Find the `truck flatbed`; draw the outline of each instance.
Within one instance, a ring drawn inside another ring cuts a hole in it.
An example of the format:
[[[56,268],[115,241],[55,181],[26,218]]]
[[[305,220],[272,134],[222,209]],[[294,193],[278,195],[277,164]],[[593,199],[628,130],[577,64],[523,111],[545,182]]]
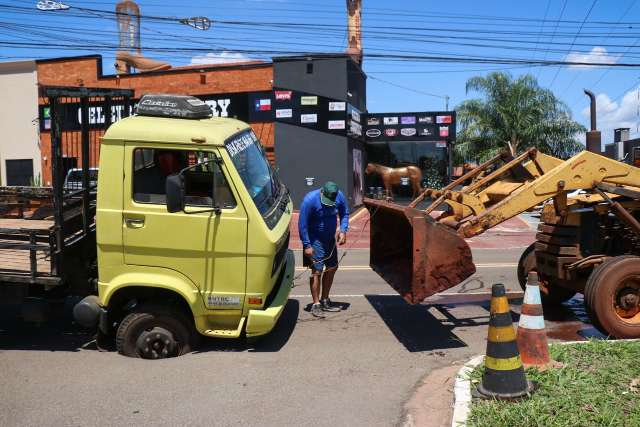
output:
[[[9,218],[0,218],[0,282],[5,275],[14,278],[24,277],[25,280],[31,281],[41,276],[45,277],[51,275],[50,249],[49,240],[54,224],[53,220],[33,220]],[[34,261],[36,269],[34,278],[32,273]]]

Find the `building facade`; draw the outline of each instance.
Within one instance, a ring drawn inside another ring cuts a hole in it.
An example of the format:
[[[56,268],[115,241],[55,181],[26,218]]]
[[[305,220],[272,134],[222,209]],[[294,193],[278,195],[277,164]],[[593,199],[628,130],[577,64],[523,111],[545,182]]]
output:
[[[0,105],[0,127],[3,133],[0,143],[0,185],[38,185],[41,179],[41,155],[38,122],[38,92],[37,69],[36,61],[0,62],[0,86],[3,96]]]

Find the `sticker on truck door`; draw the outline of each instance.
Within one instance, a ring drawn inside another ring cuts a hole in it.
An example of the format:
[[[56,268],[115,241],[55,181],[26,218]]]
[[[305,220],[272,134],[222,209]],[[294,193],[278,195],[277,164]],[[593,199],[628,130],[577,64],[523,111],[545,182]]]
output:
[[[240,307],[240,296],[218,295],[208,295],[208,306],[223,307]]]

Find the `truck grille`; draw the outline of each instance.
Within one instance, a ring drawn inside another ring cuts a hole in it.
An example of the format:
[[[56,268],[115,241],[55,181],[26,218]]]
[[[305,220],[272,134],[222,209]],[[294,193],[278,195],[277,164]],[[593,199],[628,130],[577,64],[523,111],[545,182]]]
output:
[[[279,246],[277,247],[272,268],[272,278],[282,263],[285,257],[286,253],[288,249],[290,237],[290,233],[288,230],[285,235],[282,237],[278,243]]]

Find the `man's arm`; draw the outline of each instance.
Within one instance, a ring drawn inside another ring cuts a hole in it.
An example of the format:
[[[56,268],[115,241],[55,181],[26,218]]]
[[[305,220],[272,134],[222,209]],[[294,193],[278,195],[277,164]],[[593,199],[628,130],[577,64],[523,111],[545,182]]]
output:
[[[300,209],[298,223],[298,229],[301,242],[302,240],[303,248],[307,248],[311,246],[308,230],[309,217],[311,212],[310,206],[310,202],[305,198],[302,203]]]
[[[340,232],[345,233],[348,231],[349,221],[349,216],[348,205],[346,199],[340,190],[337,197],[337,207],[340,220]]]

